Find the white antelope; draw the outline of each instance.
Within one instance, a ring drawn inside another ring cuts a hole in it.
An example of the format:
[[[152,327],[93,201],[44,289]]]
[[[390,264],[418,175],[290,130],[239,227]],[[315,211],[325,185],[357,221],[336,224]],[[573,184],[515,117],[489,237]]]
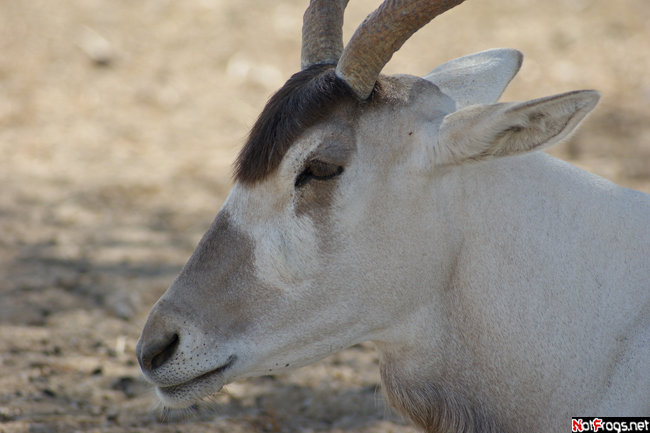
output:
[[[296,369],[360,342],[372,340],[379,354],[382,387],[388,402],[428,432],[569,431],[572,415],[607,416],[650,415],[650,196],[621,187],[538,151],[565,139],[597,104],[600,95],[594,91],[578,91],[520,103],[496,102],[521,65],[521,53],[507,49],[492,50],[453,60],[423,77],[379,75],[384,65],[407,38],[434,17],[464,0],[385,1],[358,29],[344,49],[340,30],[346,0],[312,0],[304,16],[302,68],[272,97],[254,126],[236,164],[236,183],[219,214],[176,280],[153,308],[136,349],[145,377],[154,384],[164,407],[188,406],[238,379]]]

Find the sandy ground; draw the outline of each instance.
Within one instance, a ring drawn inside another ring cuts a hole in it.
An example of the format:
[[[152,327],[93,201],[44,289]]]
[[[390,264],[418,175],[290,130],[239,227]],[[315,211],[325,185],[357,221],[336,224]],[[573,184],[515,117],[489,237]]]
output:
[[[217,212],[231,186],[230,165],[247,132],[269,95],[298,69],[301,19],[307,0],[182,0],[0,0],[0,432],[296,432],[415,432],[411,426],[387,408],[381,397],[377,359],[369,344],[357,346],[296,372],[235,383],[224,393],[185,412],[163,413],[154,409],[150,388],[140,380],[133,349],[149,309],[180,269]],[[598,110],[572,140],[549,152],[628,187],[650,192],[650,7],[648,0],[470,0],[422,30],[394,58],[384,71],[423,74],[444,61],[484,49],[506,46],[523,50],[526,62],[503,100],[522,100],[583,88],[599,89],[604,95]],[[346,17],[345,38],[379,2],[375,0],[351,0]]]

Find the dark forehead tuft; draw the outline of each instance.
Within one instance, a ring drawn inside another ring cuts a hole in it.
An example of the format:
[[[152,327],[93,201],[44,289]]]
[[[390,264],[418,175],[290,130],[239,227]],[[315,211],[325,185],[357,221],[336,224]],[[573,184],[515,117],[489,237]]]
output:
[[[263,179],[277,169],[288,150],[303,131],[327,119],[335,110],[346,109],[353,117],[361,104],[346,83],[336,77],[334,70],[335,65],[315,65],[292,76],[283,87],[271,97],[251,130],[247,140],[235,163],[235,180],[244,183],[254,183]]]

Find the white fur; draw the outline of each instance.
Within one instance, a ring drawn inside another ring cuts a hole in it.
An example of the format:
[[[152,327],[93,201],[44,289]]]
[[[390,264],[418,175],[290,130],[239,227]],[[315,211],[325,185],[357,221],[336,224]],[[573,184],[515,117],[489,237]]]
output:
[[[156,385],[179,384],[178,394],[163,396],[165,405],[182,406],[239,378],[294,369],[361,341],[372,340],[379,351],[383,381],[389,400],[424,429],[444,431],[568,431],[572,415],[609,416],[650,416],[650,196],[618,186],[536,150],[564,140],[597,103],[597,92],[575,92],[523,103],[494,104],[520,65],[516,52],[499,50],[461,59],[426,76],[451,94],[444,94],[428,81],[406,75],[393,78],[402,100],[364,112],[355,128],[356,151],[335,186],[325,209],[314,198],[313,213],[298,214],[296,208],[319,195],[319,183],[298,191],[294,185],[296,174],[319,146],[330,146],[327,123],[304,132],[275,173],[256,185],[236,185],[224,206],[234,229],[255,246],[251,262],[255,279],[241,278],[233,282],[254,313],[240,319],[247,325],[230,332],[211,332],[234,314],[219,303],[204,302],[233,287],[196,286],[192,273],[181,274],[155,308],[138,346],[139,354],[166,332],[179,334],[179,348],[168,363],[144,374]],[[187,381],[220,366],[233,354],[238,361],[207,385]],[[196,352],[195,328],[205,330],[206,356]],[[189,373],[184,363],[195,353],[201,360],[200,370]],[[456,83],[480,83],[465,89]]]

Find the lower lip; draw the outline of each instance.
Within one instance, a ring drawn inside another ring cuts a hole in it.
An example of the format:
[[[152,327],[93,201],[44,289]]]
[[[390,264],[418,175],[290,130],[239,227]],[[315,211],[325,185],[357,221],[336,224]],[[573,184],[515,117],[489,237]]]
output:
[[[174,385],[162,387],[158,387],[160,391],[165,392],[165,390],[171,391],[173,389],[186,386],[191,385],[195,383],[199,383],[204,382],[214,376],[216,376],[222,373],[233,365],[237,359],[236,355],[231,355],[227,360],[225,364],[213,370],[196,377],[186,382]]]
[[[231,355],[227,360],[226,363],[216,369],[197,377],[198,378],[192,379],[195,380],[202,380],[212,376],[215,375],[221,374],[221,373],[229,368],[233,365],[237,358],[235,355]]]

